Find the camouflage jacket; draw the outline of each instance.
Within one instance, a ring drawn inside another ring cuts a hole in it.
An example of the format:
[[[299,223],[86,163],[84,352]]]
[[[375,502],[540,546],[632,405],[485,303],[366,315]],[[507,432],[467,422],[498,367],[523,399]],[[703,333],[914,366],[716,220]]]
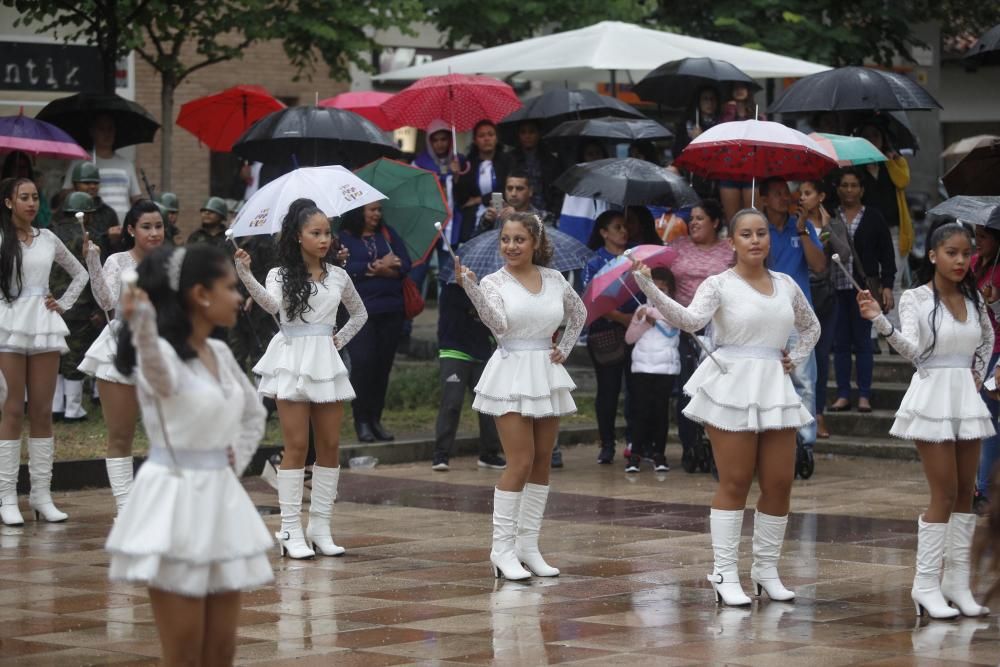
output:
[[[64,213],[54,220],[50,229],[64,244],[73,256],[86,266],[82,248],[83,231],[72,213]],[[100,310],[95,301],[89,284],[83,291],[72,308],[63,314],[65,320],[83,320],[90,319],[92,315],[99,314]],[[49,283],[51,293],[58,296],[67,288],[71,281],[69,274],[57,264],[53,263]]]

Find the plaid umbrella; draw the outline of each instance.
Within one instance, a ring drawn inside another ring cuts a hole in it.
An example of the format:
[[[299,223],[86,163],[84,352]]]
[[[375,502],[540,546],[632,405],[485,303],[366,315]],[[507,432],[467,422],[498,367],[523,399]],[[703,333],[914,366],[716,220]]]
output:
[[[499,228],[476,236],[463,244],[457,251],[463,265],[475,273],[478,279],[499,270],[505,265],[499,251]],[[573,237],[549,226],[545,230],[553,246],[553,256],[547,267],[563,272],[577,270],[585,266],[593,255],[593,251]],[[454,266],[449,262],[445,262],[439,269],[439,280],[445,283],[454,282]]]

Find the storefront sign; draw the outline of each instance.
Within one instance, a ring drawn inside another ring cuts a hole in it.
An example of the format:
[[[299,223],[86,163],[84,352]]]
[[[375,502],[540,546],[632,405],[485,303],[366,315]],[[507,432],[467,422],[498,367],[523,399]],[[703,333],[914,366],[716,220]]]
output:
[[[88,92],[101,92],[102,78],[99,53],[96,48],[87,46],[0,41],[0,89],[6,90]]]

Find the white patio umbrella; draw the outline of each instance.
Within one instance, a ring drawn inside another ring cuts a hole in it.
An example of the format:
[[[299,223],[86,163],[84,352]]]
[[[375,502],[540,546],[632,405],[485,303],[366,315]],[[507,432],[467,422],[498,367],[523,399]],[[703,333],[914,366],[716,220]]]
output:
[[[510,44],[479,50],[376,76],[379,81],[415,80],[428,76],[452,73],[487,74],[500,78],[516,75],[516,78],[540,81],[576,81],[605,82],[620,75],[622,80],[635,82],[663,63],[688,57],[706,56],[732,63],[753,78],[801,77],[828,70],[827,66],[757,50],[642,27],[622,22],[604,21],[584,28],[537,37]]]
[[[299,168],[272,181],[253,194],[240,210],[230,230],[233,237],[280,233],[282,221],[291,203],[298,198],[312,199],[323,213],[330,217],[337,217],[348,211],[387,197],[344,167],[337,165]]]

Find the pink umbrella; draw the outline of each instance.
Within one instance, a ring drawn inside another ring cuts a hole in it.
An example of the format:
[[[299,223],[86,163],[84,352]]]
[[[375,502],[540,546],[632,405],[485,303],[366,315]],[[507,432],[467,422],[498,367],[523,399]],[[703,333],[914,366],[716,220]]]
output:
[[[52,124],[29,117],[24,116],[23,111],[16,116],[0,117],[0,152],[22,151],[33,156],[60,159],[89,159],[89,154],[64,131]]]
[[[351,111],[368,119],[382,129],[388,131],[396,129],[401,126],[391,121],[381,109],[380,105],[394,96],[392,94],[372,91],[354,91],[339,94],[319,101],[317,106],[336,108]]]
[[[635,298],[640,291],[631,273],[633,259],[644,263],[650,267],[668,267],[677,259],[678,252],[672,247],[648,244],[635,247],[608,263],[592,278],[582,297],[588,313],[585,324],[587,325]]]

